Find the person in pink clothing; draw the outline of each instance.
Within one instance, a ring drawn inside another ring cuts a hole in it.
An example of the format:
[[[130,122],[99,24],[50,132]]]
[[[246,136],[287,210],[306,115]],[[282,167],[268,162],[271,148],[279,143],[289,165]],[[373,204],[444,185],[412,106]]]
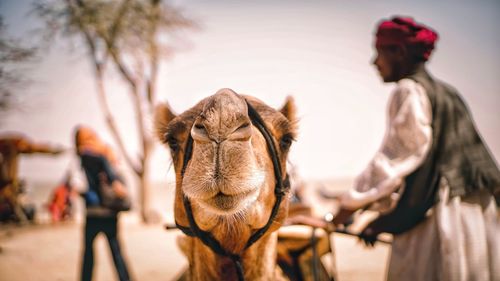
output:
[[[71,218],[72,212],[72,197],[74,193],[71,183],[71,176],[68,174],[63,182],[56,187],[51,195],[51,200],[48,206],[48,208],[51,214],[52,221],[55,222],[62,221]]]

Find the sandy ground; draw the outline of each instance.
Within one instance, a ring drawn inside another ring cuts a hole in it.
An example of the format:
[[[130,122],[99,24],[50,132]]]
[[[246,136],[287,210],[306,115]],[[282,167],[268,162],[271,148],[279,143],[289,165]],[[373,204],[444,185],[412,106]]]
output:
[[[1,251],[0,256],[0,280],[4,281],[31,280],[47,281],[52,280],[78,280],[80,269],[82,251],[83,231],[83,225],[78,223],[71,223],[55,226],[32,226],[22,230],[12,230],[10,235],[6,234],[0,240]],[[134,280],[170,280],[182,267],[186,266],[186,262],[175,245],[175,237],[179,233],[164,231],[160,225],[144,225],[134,222],[122,221],[120,230],[122,249],[124,253]],[[94,280],[117,280],[106,238],[101,234],[96,241],[94,246],[96,251],[95,257]]]
[[[80,218],[75,221],[56,225],[45,223],[20,227],[0,225],[0,281],[55,281],[78,280],[79,276],[82,252],[83,226]],[[146,225],[139,222],[137,215],[133,211],[122,215],[120,225],[120,236],[124,253],[134,280],[142,281],[173,280],[188,264],[178,249],[175,242],[177,236],[182,234],[178,231],[165,231],[162,224]],[[338,279],[342,281],[355,280],[384,280],[387,260],[390,248],[386,245],[379,244],[373,249],[367,249],[353,237],[337,234],[333,234],[330,239],[334,244],[336,256],[335,260],[338,274]],[[104,236],[99,236],[94,246],[96,250],[95,259],[94,280],[99,281],[117,280],[107,242]],[[333,208],[327,204],[315,204],[327,210]],[[317,212],[322,212],[320,207]]]

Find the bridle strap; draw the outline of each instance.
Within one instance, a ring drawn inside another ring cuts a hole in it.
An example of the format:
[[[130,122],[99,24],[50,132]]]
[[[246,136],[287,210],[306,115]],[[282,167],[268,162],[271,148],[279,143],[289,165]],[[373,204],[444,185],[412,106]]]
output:
[[[253,234],[251,236],[247,242],[245,249],[249,248],[253,244],[264,235],[266,231],[270,228],[279,210],[280,205],[284,195],[290,186],[287,174],[285,181],[287,183],[286,187],[283,180],[281,166],[280,162],[278,158],[278,153],[273,138],[266,127],[264,122],[261,117],[255,109],[247,102],[248,112],[249,116],[253,123],[258,129],[264,137],[266,141],[267,147],[271,156],[276,182],[274,192],[276,199],[274,204],[269,218],[265,226],[259,229]]]
[[[185,149],[183,164],[181,172],[181,177],[183,180],[185,172],[185,171],[190,160],[192,155],[193,139],[191,136],[191,134],[189,133]]]
[[[271,156],[276,182],[274,192],[276,199],[269,218],[266,224],[251,235],[245,246],[244,251],[248,248],[264,235],[270,227],[278,213],[283,197],[290,187],[288,175],[283,180],[281,165],[278,156],[278,152],[275,145],[274,140],[261,117],[255,109],[251,106],[249,102],[245,99],[248,109],[248,113],[253,125],[259,130],[266,140],[267,148]],[[211,233],[200,229],[195,220],[193,214],[191,204],[188,198],[184,195],[183,203],[189,223],[189,227],[183,226],[176,222],[177,227],[184,233],[189,236],[198,238],[215,253],[219,255],[229,257],[233,262],[240,281],[244,280],[244,274],[240,255],[226,251],[214,237]],[[187,140],[181,173],[181,178],[184,178],[185,171],[192,155],[193,139],[189,133]]]

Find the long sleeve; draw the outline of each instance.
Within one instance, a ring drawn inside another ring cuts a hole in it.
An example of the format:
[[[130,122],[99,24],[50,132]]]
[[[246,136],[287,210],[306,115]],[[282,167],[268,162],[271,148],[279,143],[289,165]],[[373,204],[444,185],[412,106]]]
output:
[[[390,203],[396,201],[398,197],[397,192],[402,185],[405,177],[418,168],[425,159],[432,143],[432,116],[431,105],[423,87],[411,79],[402,79],[398,84],[389,101],[387,127],[384,139],[380,148],[363,172],[356,179],[353,187],[341,197],[341,206],[352,210],[362,208],[371,204],[371,209],[382,210],[385,204],[376,204],[384,201]]]

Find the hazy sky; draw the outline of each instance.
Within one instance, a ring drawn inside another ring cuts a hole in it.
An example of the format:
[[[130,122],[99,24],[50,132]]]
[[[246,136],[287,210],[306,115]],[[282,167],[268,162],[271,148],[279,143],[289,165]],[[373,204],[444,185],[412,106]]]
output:
[[[256,96],[274,107],[280,107],[287,95],[294,95],[301,121],[298,141],[293,145],[291,158],[304,178],[352,177],[361,172],[380,144],[384,133],[386,102],[393,85],[384,85],[371,63],[373,56],[373,32],[378,21],[396,14],[409,15],[437,30],[441,36],[428,68],[434,75],[456,87],[468,102],[480,131],[496,158],[500,160],[500,54],[500,1],[309,1],[200,1],[174,2],[203,25],[200,31],[187,34],[192,44],[192,48],[177,55],[163,66],[158,86],[160,100],[167,100],[177,112],[182,112],[203,97],[213,94],[220,88],[231,88],[238,92]],[[96,101],[95,86],[85,54],[77,40],[73,52],[61,45],[55,47],[30,71],[36,83],[24,95],[25,110],[11,113],[0,125],[0,131],[13,130],[21,131],[36,139],[60,143],[70,146],[72,129],[75,124],[84,123],[95,127],[107,140],[111,140]],[[29,156],[21,161],[21,174],[27,178],[59,179],[71,158],[50,159],[41,156]],[[29,1],[0,0],[0,10],[5,19],[11,33],[29,39],[28,30],[37,23],[27,15]],[[119,115],[120,128],[131,150],[136,144],[132,115],[127,93],[113,82],[110,86],[115,113]],[[152,178],[164,179],[168,166],[168,156],[163,148],[159,148],[153,161]]]

